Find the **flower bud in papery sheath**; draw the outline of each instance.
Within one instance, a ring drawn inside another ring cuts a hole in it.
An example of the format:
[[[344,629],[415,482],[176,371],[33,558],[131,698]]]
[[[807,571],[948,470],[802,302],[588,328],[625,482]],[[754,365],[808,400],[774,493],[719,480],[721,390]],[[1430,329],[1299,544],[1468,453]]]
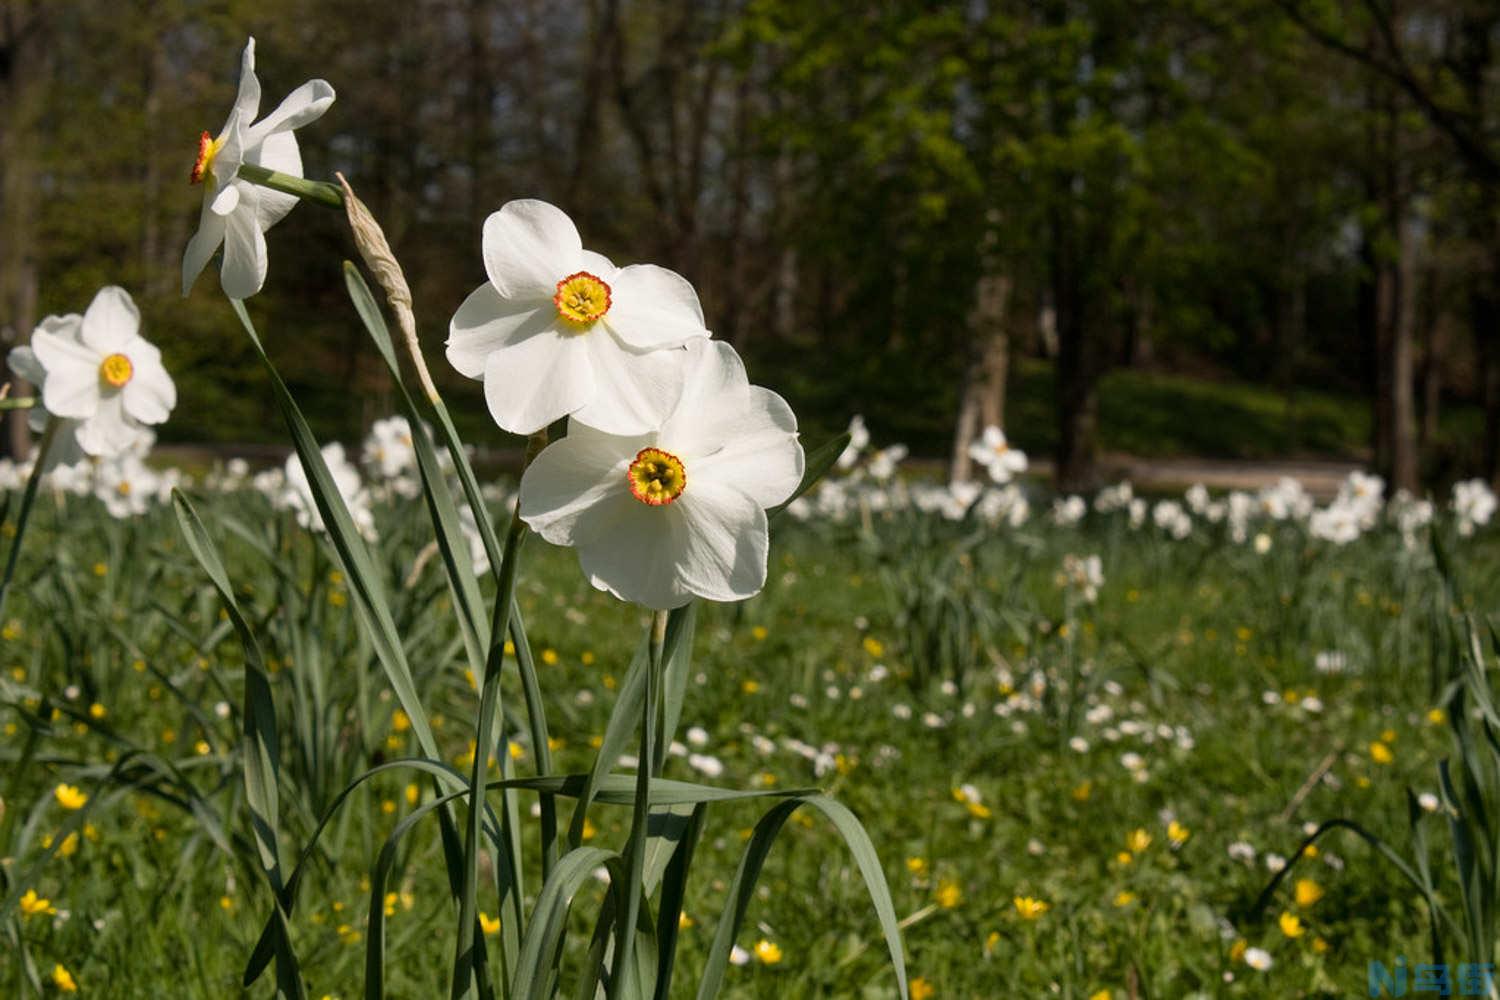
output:
[[[578,232],[566,214],[544,201],[511,201],[484,222],[483,253],[488,280],[467,298],[451,321],[446,355],[453,367],[468,378],[483,379],[489,410],[501,429],[527,435],[568,414],[612,434],[641,434],[659,425],[681,393],[681,351],[669,350],[710,336],[693,286],[675,272],[649,264],[616,268],[606,257],[582,248]]]
[[[139,335],[140,315],[129,294],[114,285],[100,290],[83,315],[48,316],[33,331],[30,347],[11,351],[10,366],[39,387],[45,412],[65,422],[64,428],[83,452],[98,457],[112,457],[139,445],[150,435],[145,426],[165,422],[176,402],[175,385],[162,364],[159,350]]]
[[[298,200],[295,196],[255,185],[237,176],[241,165],[248,164],[300,178],[303,164],[293,130],[319,118],[336,98],[332,87],[323,80],[308,81],[295,90],[274,111],[256,123],[262,90],[254,69],[254,38],[249,39],[243,53],[238,95],[225,124],[216,136],[201,133],[196,159],[189,174],[190,182],[204,185],[204,199],[198,232],[191,239],[183,255],[183,292],[185,296],[213,254],[222,244],[221,286],[228,297],[241,300],[257,293],[264,284],[267,268],[266,231],[288,213]]]
[[[576,416],[570,419],[567,437],[547,447],[526,470],[521,483],[520,517],[548,541],[577,548],[581,567],[595,587],[656,610],[678,607],[697,597],[723,602],[751,597],[765,585],[769,535],[765,510],[787,501],[802,480],[804,461],[793,413],[780,395],[748,383],[741,361],[728,344],[697,339],[686,350],[683,391],[674,408],[658,426],[642,434],[620,435],[593,428]]]

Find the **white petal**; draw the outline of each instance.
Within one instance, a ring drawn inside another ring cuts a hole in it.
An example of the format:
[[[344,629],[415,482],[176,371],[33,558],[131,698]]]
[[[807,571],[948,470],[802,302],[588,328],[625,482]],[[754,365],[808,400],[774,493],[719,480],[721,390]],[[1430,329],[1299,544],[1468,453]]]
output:
[[[574,413],[574,419],[591,427],[617,434],[639,434],[658,428],[672,411],[683,391],[686,351],[670,349],[646,353],[635,353],[622,346],[608,330],[596,328],[580,337],[588,347],[593,362],[594,392],[587,402]]]
[[[483,256],[488,277],[503,297],[514,299],[552,299],[559,280],[581,269],[582,245],[575,226],[565,213],[548,203],[536,200],[518,200],[509,202],[485,220],[482,239]]]
[[[239,206],[242,196],[242,189],[238,183],[227,183],[214,197],[210,203],[210,210],[215,214],[222,217],[230,215]]]
[[[595,588],[608,591],[623,600],[639,603],[651,609],[665,610],[687,604],[693,595],[678,577],[679,555],[684,549],[687,529],[680,501],[659,508],[640,503],[628,494],[612,497],[587,509],[579,518],[573,530],[578,542],[579,563]]]
[[[709,455],[726,445],[726,419],[732,424],[734,414],[749,404],[750,388],[742,361],[727,342],[698,339],[691,342],[684,352],[684,385],[680,400],[661,428],[662,447],[668,447],[685,460]]]
[[[709,600],[728,601],[745,599],[759,592],[766,580],[769,542],[766,515],[755,500],[733,489],[716,484],[695,483],[690,469],[688,486],[672,506],[681,507],[687,529],[679,559],[678,577],[690,591]]]
[[[704,422],[723,444],[712,454],[693,461],[690,467],[698,479],[728,486],[751,498],[762,508],[770,508],[788,500],[801,482],[804,472],[804,452],[797,439],[796,419],[788,404],[779,395],[763,387],[752,386],[743,406],[715,413]]]
[[[234,106],[234,111],[239,114],[244,122],[248,123],[252,121],[258,112],[261,93],[261,87],[255,72],[255,41],[253,36],[247,39],[247,43],[242,53],[241,69],[236,100]]]
[[[251,143],[260,141],[273,134],[292,130],[310,123],[323,115],[335,100],[335,91],[325,80],[315,79],[304,83],[285,98],[278,107],[261,121],[250,126]]]
[[[639,350],[681,345],[694,338],[711,336],[705,326],[700,303],[692,285],[675,272],[653,265],[631,265],[617,272],[611,285],[611,305],[603,320],[627,344]]]
[[[650,441],[646,436],[628,437],[605,434],[570,420],[567,437],[544,448],[524,473],[520,488],[520,517],[550,543],[561,545],[574,545],[579,518],[593,506],[617,494],[637,503],[629,494],[625,473],[631,460]]]
[[[124,351],[131,359],[134,369],[131,380],[122,388],[124,410],[130,417],[147,424],[158,424],[165,421],[176,403],[175,385],[161,363],[159,350],[142,338],[138,338]]]
[[[97,457],[107,457],[119,454],[129,449],[141,439],[144,429],[127,418],[123,409],[123,401],[120,394],[114,393],[101,398],[96,413],[78,424],[77,441],[84,451]]]
[[[612,283],[619,270],[609,258],[596,252],[584,249],[581,254],[581,269],[603,280],[607,283]]]
[[[288,131],[271,135],[246,161],[295,177],[301,177],[303,173],[300,151],[294,134]],[[288,214],[299,200],[296,196],[259,186],[258,190],[257,223],[263,231],[268,230]]]
[[[40,328],[33,331],[31,345],[35,357],[47,371],[43,391],[43,405],[49,413],[59,417],[80,418],[91,416],[97,409],[99,402],[99,355],[65,333]]]
[[[267,270],[267,254],[264,234],[256,223],[254,208],[235,212],[226,218],[226,229],[223,258],[221,264],[221,285],[226,295],[233,299],[246,299],[260,291],[264,283]]]
[[[447,344],[447,357],[451,365],[468,378],[481,378],[489,355],[504,346],[536,335],[554,325],[556,314],[549,303],[542,305],[532,302],[516,302],[503,299],[493,285],[485,283],[468,296],[450,322],[450,335]]]
[[[190,240],[184,252],[182,268],[182,295],[187,296],[197,278],[224,240],[226,227],[224,219],[211,211],[209,203],[205,200],[198,230]]]
[[[97,364],[90,366],[68,363],[49,368],[42,395],[43,405],[48,412],[56,416],[79,419],[88,417],[97,411],[101,399]]]
[[[485,397],[491,414],[501,428],[516,434],[531,434],[579,408],[593,396],[594,378],[587,351],[579,337],[547,330],[522,339],[505,344],[488,356],[484,372]]]
[[[16,377],[28,382],[35,386],[40,386],[44,383],[46,371],[30,346],[23,345],[14,348],[10,351],[7,359],[9,367]]]
[[[107,286],[98,292],[84,314],[81,328],[83,343],[102,357],[118,351],[137,336],[140,324],[139,310],[126,292],[117,286]]]

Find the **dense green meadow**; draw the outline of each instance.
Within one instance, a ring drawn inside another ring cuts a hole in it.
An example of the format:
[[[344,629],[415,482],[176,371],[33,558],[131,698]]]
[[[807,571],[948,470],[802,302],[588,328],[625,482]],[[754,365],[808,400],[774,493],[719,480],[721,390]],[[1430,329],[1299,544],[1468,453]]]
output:
[[[1425,839],[1436,900],[1453,911],[1460,901],[1447,824],[1407,794],[1439,793],[1438,762],[1457,754],[1448,684],[1470,657],[1462,612],[1491,613],[1500,565],[1486,530],[1460,540],[1441,514],[1432,529],[1452,554],[1451,596],[1423,531],[1410,544],[1384,524],[1344,547],[1315,539],[1295,521],[1264,523],[1264,541],[1237,543],[1206,522],[1181,541],[1113,512],[1061,527],[1041,515],[1016,528],[864,508],[845,517],[775,521],[768,587],[747,603],[698,608],[689,682],[666,778],[765,790],[823,788],[863,820],[889,879],[916,997],[1364,996],[1368,961],[1430,960],[1432,926],[1421,894],[1380,851],[1345,829],[1327,832],[1259,911],[1256,899],[1315,822],[1348,817],[1409,862]],[[232,996],[273,906],[257,865],[241,773],[243,650],[168,506],[116,521],[94,499],[43,495],[26,540],[0,644],[1,935],[0,995],[50,995],[59,963],[85,997]],[[254,492],[191,492],[266,656],[278,726],[282,850],[295,859],[348,784],[371,766],[418,754],[327,543]],[[372,905],[384,919],[387,995],[434,996],[447,987],[453,912],[432,814],[398,841],[373,901],[371,873],[393,828],[434,794],[418,774],[391,768],[343,799],[314,847],[289,926],[311,996],[361,996]],[[796,812],[771,850],[748,908],[722,996],[888,997],[897,991],[877,920],[848,849],[819,814]],[[647,616],[589,587],[568,552],[527,541],[517,594],[547,704],[554,772],[587,772]],[[414,679],[442,750],[459,768],[469,762],[477,697],[421,500],[390,498],[376,505],[377,560]],[[687,887],[674,995],[691,995],[761,802],[712,805]],[[502,682],[509,764],[521,776],[535,767],[516,676]],[[575,900],[562,981],[584,952],[604,883],[586,878]],[[630,806],[593,804],[585,842],[620,847],[631,823]],[[1096,603],[1058,575],[1065,555],[1101,555]],[[532,857],[542,826],[523,793],[514,825]],[[478,905],[494,941],[498,906],[486,860]],[[528,898],[540,884],[535,870],[521,873]],[[271,995],[269,971],[247,995]],[[1444,929],[1450,961],[1465,946]]]

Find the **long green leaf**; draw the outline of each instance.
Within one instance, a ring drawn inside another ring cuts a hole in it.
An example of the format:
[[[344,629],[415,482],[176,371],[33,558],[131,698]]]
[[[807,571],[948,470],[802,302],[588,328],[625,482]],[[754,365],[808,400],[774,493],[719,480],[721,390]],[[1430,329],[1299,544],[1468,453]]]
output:
[[[278,802],[279,747],[274,700],[259,643],[240,609],[218,550],[189,501],[179,490],[173,490],[172,500],[179,525],[189,548],[219,594],[243,648],[245,659],[245,686],[242,719],[242,771],[253,833],[263,871],[272,890],[276,931],[273,942],[277,966],[276,978],[279,993],[292,998],[305,996],[300,969],[287,930],[286,915],[281,902],[283,888],[278,839],[279,835]]]

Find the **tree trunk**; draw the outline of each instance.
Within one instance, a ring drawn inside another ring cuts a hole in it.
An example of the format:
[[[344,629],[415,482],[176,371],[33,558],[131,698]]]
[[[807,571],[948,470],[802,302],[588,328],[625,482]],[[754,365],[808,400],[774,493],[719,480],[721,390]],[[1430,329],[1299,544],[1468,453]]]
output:
[[[979,431],[984,427],[1004,425],[1005,385],[1008,371],[1009,335],[1006,314],[1012,283],[1007,275],[985,274],[976,282],[971,330],[974,351],[965,376],[950,465],[950,481],[961,482],[973,477],[969,449]]]
[[[1414,494],[1418,491],[1420,473],[1417,437],[1414,385],[1415,373],[1414,349],[1416,284],[1418,241],[1413,220],[1408,217],[1397,219],[1396,229],[1399,239],[1398,257],[1395,266],[1397,299],[1395,306],[1390,348],[1391,390],[1391,484]]]
[[[1500,484],[1500,283],[1495,272],[1480,277],[1481,285],[1476,291],[1473,305],[1474,329],[1481,366],[1481,391],[1485,420],[1482,457],[1482,476],[1493,484]]]
[[[0,384],[10,377],[2,358],[10,346],[27,341],[35,321],[37,294],[36,241],[37,170],[34,155],[42,145],[38,135],[46,68],[41,37],[43,11],[25,3],[14,3],[0,11]],[[27,411],[9,411],[5,438],[9,454],[19,459],[31,451]],[[17,378],[10,389],[15,396],[30,394],[31,387]]]
[[[1420,326],[1425,330],[1425,342],[1420,375],[1421,393],[1421,405],[1418,429],[1418,450],[1426,454],[1437,442],[1443,385],[1443,359],[1448,349],[1448,329],[1440,305],[1441,299],[1436,290],[1438,279],[1436,268],[1430,266],[1424,269],[1424,284],[1426,291],[1422,300],[1424,304]]]

